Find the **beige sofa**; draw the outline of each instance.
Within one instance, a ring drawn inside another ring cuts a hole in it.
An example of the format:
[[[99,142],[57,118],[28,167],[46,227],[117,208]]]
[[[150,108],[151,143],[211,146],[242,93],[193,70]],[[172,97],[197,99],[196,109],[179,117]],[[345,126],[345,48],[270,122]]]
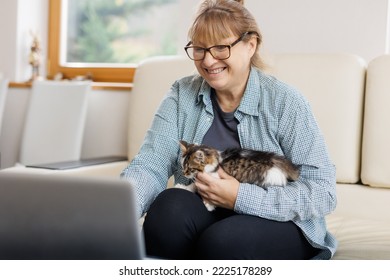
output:
[[[282,55],[274,57],[272,70],[277,77],[299,88],[309,100],[315,115],[323,132],[329,148],[331,156],[337,168],[337,192],[338,202],[336,210],[327,217],[329,230],[335,235],[339,242],[339,247],[333,259],[390,259],[390,188],[390,164],[387,158],[390,154],[390,112],[387,107],[390,103],[390,56],[380,56],[367,64],[360,58],[346,54],[328,55],[306,54],[308,55]]]
[[[390,154],[390,111],[387,107],[390,103],[390,56],[382,56],[368,63],[358,57],[347,54],[282,54],[270,56],[267,60],[269,66],[266,71],[284,81],[297,87],[308,99],[324,135],[337,170],[337,183],[338,204],[336,210],[327,219],[329,229],[339,241],[339,247],[333,259],[390,259],[390,162],[388,158]],[[144,61],[137,70],[134,83],[134,88],[131,93],[129,111],[129,135],[128,158],[132,159],[138,150],[155,111],[163,96],[175,79],[195,72],[192,61],[184,57],[156,57]],[[54,172],[63,174],[89,176],[117,176],[128,163],[125,161]],[[10,168],[1,172],[33,172],[54,173],[47,170],[32,170],[28,168]]]

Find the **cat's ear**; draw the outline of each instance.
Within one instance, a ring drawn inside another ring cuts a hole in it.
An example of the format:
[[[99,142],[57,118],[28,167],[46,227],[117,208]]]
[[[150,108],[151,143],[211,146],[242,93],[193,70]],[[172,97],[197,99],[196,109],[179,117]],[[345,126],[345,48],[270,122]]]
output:
[[[183,154],[185,154],[187,152],[189,144],[185,141],[181,140],[179,141],[180,147],[180,148]]]

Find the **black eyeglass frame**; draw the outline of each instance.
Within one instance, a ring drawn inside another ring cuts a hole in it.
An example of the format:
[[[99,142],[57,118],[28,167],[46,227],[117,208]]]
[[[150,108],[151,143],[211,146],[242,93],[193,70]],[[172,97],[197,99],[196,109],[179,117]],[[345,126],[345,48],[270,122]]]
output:
[[[225,60],[231,57],[231,48],[241,41],[248,35],[257,34],[257,32],[252,31],[248,31],[244,33],[239,37],[239,38],[229,45],[215,45],[208,48],[206,48],[195,46],[191,46],[192,42],[193,41],[188,42],[184,49],[188,57],[192,60],[196,61],[200,61],[204,59],[206,55],[206,52],[209,52],[214,59],[221,60]],[[216,58],[210,50],[214,48],[228,48],[229,54],[226,58]],[[204,51],[203,54],[202,58],[198,59],[192,58],[188,52],[188,49],[193,49],[195,48],[200,49]]]

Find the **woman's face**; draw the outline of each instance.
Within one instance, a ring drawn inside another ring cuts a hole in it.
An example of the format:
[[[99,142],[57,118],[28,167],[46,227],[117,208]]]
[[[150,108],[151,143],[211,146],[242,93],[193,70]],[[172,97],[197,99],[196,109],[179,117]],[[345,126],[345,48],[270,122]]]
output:
[[[228,59],[222,60],[215,59],[209,52],[206,52],[204,59],[199,61],[195,61],[195,65],[199,73],[208,83],[208,84],[218,92],[229,92],[234,93],[237,91],[242,91],[245,87],[250,69],[251,59],[256,49],[256,38],[252,38],[247,42],[241,41],[234,45],[230,50],[230,56]],[[219,45],[229,45],[238,39],[235,35],[216,43]],[[208,48],[214,46],[205,42],[197,42],[197,46]]]

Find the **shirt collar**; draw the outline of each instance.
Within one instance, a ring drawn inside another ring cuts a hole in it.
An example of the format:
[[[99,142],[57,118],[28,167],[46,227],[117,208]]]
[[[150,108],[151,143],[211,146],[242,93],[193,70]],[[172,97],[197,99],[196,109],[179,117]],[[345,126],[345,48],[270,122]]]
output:
[[[203,102],[206,106],[206,107],[211,104],[211,88],[207,82],[202,77],[202,82],[198,95],[197,100],[197,104],[198,104],[203,101]]]
[[[256,69],[252,66],[249,76],[245,90],[240,104],[236,111],[241,112],[249,115],[258,116],[259,114],[260,90],[260,81],[259,76]]]

